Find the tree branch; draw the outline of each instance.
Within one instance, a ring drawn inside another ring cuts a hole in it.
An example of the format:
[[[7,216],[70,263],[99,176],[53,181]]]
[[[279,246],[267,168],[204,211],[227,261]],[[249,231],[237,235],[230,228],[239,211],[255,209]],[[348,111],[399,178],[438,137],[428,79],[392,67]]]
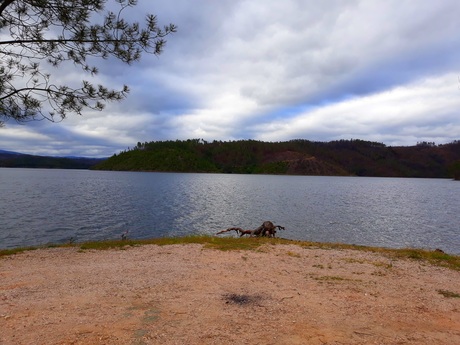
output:
[[[42,91],[42,92],[58,94],[62,95],[66,95],[65,93],[54,90],[48,88],[28,87],[26,88],[16,89],[10,93],[2,97],[0,97],[0,100],[3,100],[8,98],[14,95],[21,93],[25,91]]]
[[[38,43],[92,43],[96,42],[107,43],[119,42],[121,40],[117,39],[98,40],[94,39],[92,40],[70,39],[47,39],[39,40],[34,39],[30,40],[16,40],[4,41],[0,41],[0,45],[13,44],[17,44]]]
[[[83,80],[83,85],[79,88],[52,83],[52,77],[43,64],[56,67],[65,62],[73,62],[74,66],[82,67],[84,71],[93,75],[97,73],[97,68],[89,65],[87,61],[90,57],[105,59],[112,57],[128,65],[139,60],[143,53],[160,55],[165,42],[164,37],[177,30],[173,24],[160,28],[154,15],[148,14],[143,25],[136,22],[131,23],[122,17],[122,12],[129,7],[135,7],[137,0],[112,0],[122,6],[117,15],[111,11],[103,12],[108,0],[0,0],[0,29],[5,40],[0,39],[0,126],[4,119],[14,119],[20,122],[35,118],[39,116],[50,119],[44,114],[48,112],[52,119],[56,115],[65,118],[68,113],[80,114],[84,108],[102,110],[106,102],[123,100],[129,91],[126,85],[119,91],[100,85],[94,85]],[[97,24],[102,19],[103,23]]]
[[[0,5],[0,14],[1,16],[3,12],[6,8],[8,6],[16,0],[3,0],[3,1]]]

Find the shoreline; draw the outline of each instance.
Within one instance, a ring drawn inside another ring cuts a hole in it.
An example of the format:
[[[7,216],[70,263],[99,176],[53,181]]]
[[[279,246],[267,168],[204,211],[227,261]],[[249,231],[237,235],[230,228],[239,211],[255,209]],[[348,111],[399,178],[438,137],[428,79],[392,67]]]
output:
[[[143,239],[116,239],[76,242],[71,240],[67,243],[51,243],[40,245],[0,249],[0,257],[14,254],[42,249],[55,248],[79,248],[83,250],[90,249],[97,249],[101,250],[127,248],[132,246],[155,245],[192,244],[202,244],[206,247],[227,250],[249,250],[254,249],[265,244],[291,244],[303,247],[309,247],[321,249],[347,249],[360,251],[379,252],[394,256],[398,258],[409,258],[426,260],[433,264],[460,270],[460,254],[450,253],[438,248],[434,249],[420,248],[397,248],[351,244],[335,242],[318,242],[288,239],[281,237],[272,238],[260,237],[242,237],[207,235],[188,235],[190,236],[167,237],[163,237]]]

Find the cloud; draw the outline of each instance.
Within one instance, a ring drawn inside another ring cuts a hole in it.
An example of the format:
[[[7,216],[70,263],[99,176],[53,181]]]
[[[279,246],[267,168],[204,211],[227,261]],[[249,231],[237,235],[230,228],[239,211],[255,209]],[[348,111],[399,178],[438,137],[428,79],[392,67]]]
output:
[[[164,53],[158,57],[145,55],[138,64],[127,66],[113,60],[101,61],[97,80],[117,88],[127,83],[132,91],[123,103],[110,104],[103,113],[88,112],[82,117],[72,117],[58,124],[32,125],[25,131],[10,123],[0,131],[0,142],[5,150],[28,147],[29,151],[72,152],[88,155],[109,155],[141,141],[196,138],[223,140],[248,138],[276,141],[300,138],[325,141],[344,138],[356,138],[409,145],[426,140],[441,143],[458,139],[460,122],[456,115],[460,96],[458,77],[460,69],[460,26],[457,16],[460,6],[457,1],[447,0],[443,2],[338,0],[314,1],[235,0],[212,1],[161,0],[153,2],[144,1],[129,12],[129,16],[141,20],[148,12],[157,14],[161,24],[175,23],[180,30],[169,38]],[[55,72],[56,78],[75,78],[75,74]]]
[[[261,140],[287,140],[291,138],[310,138],[318,140],[326,133],[331,140],[356,138],[381,141],[394,145],[411,145],[416,138],[424,138],[429,141],[452,141],[458,138],[460,124],[457,120],[457,110],[460,106],[460,98],[456,87],[458,82],[455,74],[450,74],[415,82],[371,95],[346,100],[304,112],[292,118],[287,122],[283,120],[281,114],[279,119],[267,125],[254,125],[252,133],[264,133],[257,138]]]

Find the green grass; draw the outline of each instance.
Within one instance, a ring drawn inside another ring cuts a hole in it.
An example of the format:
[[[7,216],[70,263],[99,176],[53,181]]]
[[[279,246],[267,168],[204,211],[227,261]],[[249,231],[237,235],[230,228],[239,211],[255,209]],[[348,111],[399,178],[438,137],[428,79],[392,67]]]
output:
[[[0,250],[0,257],[5,256],[7,256],[21,253],[27,251],[35,250],[39,248],[35,247],[22,247],[20,248],[6,249]]]
[[[166,237],[141,240],[118,240],[98,241],[81,243],[77,245],[83,250],[92,249],[102,250],[118,248],[119,249],[124,249],[135,246],[151,244],[160,246],[171,245],[202,244],[206,248],[216,249],[225,251],[228,250],[255,250],[265,244],[291,244],[296,242],[290,240],[275,238],[257,238],[255,237],[249,238],[223,237],[202,235],[200,236]]]
[[[396,259],[409,259],[426,262],[439,266],[456,270],[460,270],[460,256],[436,251],[432,251],[421,249],[406,248],[402,249],[392,249],[388,248],[354,245],[335,243],[299,242],[300,245],[304,247],[314,247],[324,249],[346,249],[379,253],[388,257]]]
[[[392,256],[396,258],[407,258],[415,260],[425,261],[435,265],[449,268],[457,270],[460,270],[460,256],[452,255],[435,251],[430,251],[419,249],[405,249],[393,250],[385,249],[388,251],[388,255]]]
[[[262,244],[272,242],[268,239],[264,238],[240,238],[224,237],[202,236],[186,236],[182,237],[169,237],[139,240],[120,240],[102,241],[86,242],[79,245],[80,248],[84,250],[91,249],[101,250],[119,248],[117,249],[125,249],[134,246],[145,245],[150,244],[162,246],[167,245],[175,245],[198,244],[204,245],[205,248],[209,248],[223,250],[254,250],[261,246]]]
[[[430,251],[419,249],[393,249],[333,243],[324,243],[301,241],[296,241],[278,238],[243,238],[229,237],[207,236],[185,236],[181,237],[169,237],[140,240],[113,240],[57,245],[51,245],[46,247],[76,247],[82,250],[97,250],[120,249],[126,249],[137,246],[150,244],[162,246],[167,245],[201,244],[206,248],[222,250],[257,250],[261,245],[294,244],[300,246],[306,249],[347,250],[368,251],[378,253],[394,259],[407,259],[420,261],[460,271],[460,256],[452,255],[436,251]],[[0,256],[11,255],[31,250],[38,249],[38,247],[29,247],[25,248],[19,248],[0,250]]]

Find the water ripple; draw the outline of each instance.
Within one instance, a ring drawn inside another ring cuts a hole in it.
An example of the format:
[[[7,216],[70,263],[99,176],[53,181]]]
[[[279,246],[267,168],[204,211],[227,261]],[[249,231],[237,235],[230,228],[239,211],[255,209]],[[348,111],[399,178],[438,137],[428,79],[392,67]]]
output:
[[[127,230],[131,238],[143,238],[192,234],[211,234],[228,227],[256,228],[265,219],[287,227],[282,236],[292,239],[360,244],[400,248],[407,247],[439,248],[456,254],[460,254],[460,218],[456,205],[460,205],[460,183],[442,179],[405,179],[246,175],[107,172],[65,170],[0,169],[0,248],[67,242],[71,237],[79,241],[118,238]]]

